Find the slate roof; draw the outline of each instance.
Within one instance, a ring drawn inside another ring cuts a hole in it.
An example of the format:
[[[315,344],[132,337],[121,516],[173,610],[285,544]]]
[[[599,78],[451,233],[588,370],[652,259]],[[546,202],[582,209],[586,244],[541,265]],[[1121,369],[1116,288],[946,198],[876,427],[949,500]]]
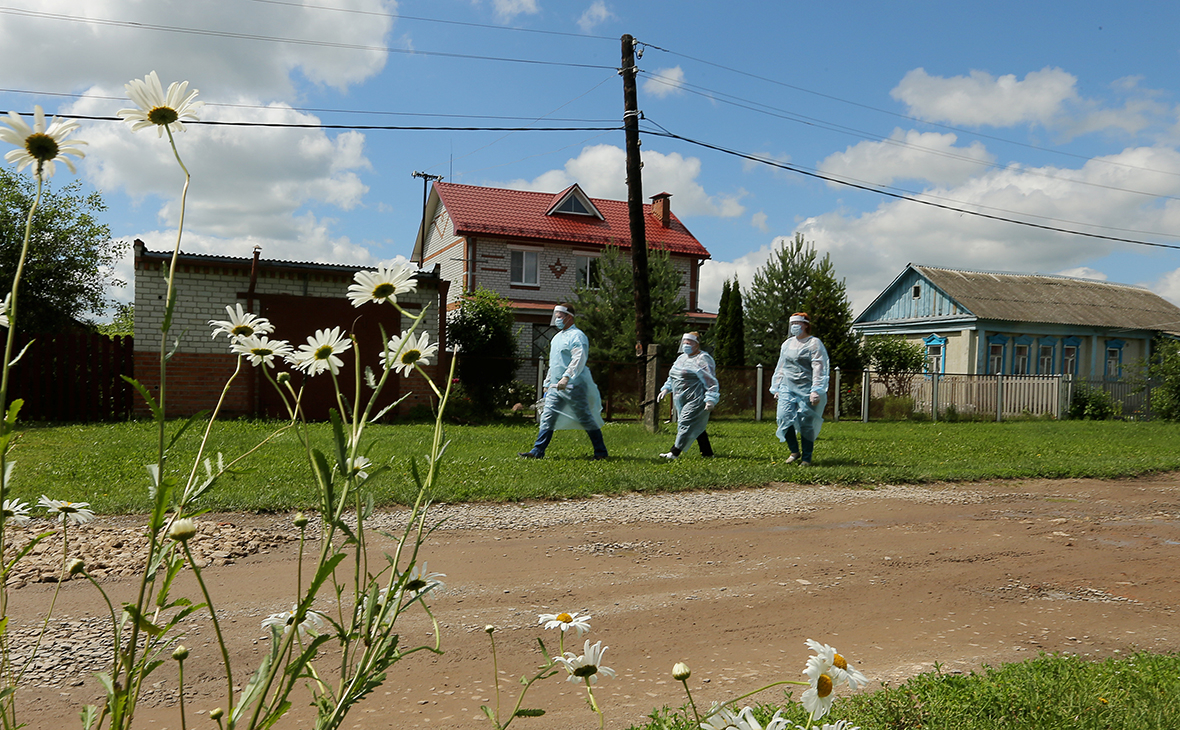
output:
[[[605,218],[563,214],[545,215],[556,200],[567,191],[556,194],[475,186],[438,182],[434,187],[454,224],[456,236],[483,235],[541,242],[558,241],[604,246],[613,245],[629,250],[631,243],[628,209],[626,201],[589,198]],[[645,228],[649,248],[708,259],[711,254],[672,213],[670,228],[664,228],[652,214],[650,204],[644,204],[644,211],[647,218]]]
[[[1180,335],[1180,308],[1149,290],[1129,285],[1051,275],[978,272],[913,265],[928,280],[978,318],[1018,322],[1040,322],[1163,331]]]

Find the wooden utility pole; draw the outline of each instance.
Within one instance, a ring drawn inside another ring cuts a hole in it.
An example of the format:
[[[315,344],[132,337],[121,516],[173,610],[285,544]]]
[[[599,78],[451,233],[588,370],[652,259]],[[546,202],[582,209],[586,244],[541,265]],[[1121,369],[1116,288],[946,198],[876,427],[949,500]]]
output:
[[[622,63],[620,73],[623,78],[624,102],[624,124],[626,147],[626,166],[629,221],[633,270],[636,338],[635,350],[637,357],[645,357],[643,399],[643,421],[647,430],[652,433],[659,429],[658,409],[655,401],[657,384],[659,347],[652,345],[652,331],[650,289],[642,184],[640,146],[637,100],[635,54],[635,39],[626,33],[622,38]]]
[[[631,248],[634,278],[634,300],[636,312],[636,355],[643,356],[652,340],[651,305],[642,185],[640,146],[637,101],[635,55],[635,40],[628,34],[622,36],[622,68],[625,111],[624,120],[626,151],[626,167]]]
[[[434,175],[423,172],[414,171],[411,177],[423,179],[424,187],[423,191],[422,212],[422,225],[421,232],[422,238],[421,255],[424,256],[427,239],[427,231],[426,208],[428,197],[429,184],[434,181],[440,181],[444,178],[439,175]],[[416,262],[421,266],[422,260]]]

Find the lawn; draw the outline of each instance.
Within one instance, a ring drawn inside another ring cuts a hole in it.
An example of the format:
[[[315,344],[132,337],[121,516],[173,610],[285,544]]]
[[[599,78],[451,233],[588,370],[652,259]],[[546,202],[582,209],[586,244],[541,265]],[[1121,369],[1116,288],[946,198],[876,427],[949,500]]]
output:
[[[1180,469],[1180,424],[1161,422],[1012,421],[1000,423],[844,422],[825,424],[810,470],[783,464],[788,450],[775,438],[773,422],[717,421],[709,427],[717,459],[701,459],[695,448],[670,464],[656,455],[670,446],[673,433],[649,434],[636,423],[610,423],[603,430],[612,459],[602,462],[589,461],[590,445],[583,432],[559,432],[543,461],[524,461],[515,454],[530,448],[536,426],[523,420],[515,424],[448,427],[450,445],[442,461],[442,478],[434,498],[440,502],[546,500],[632,492],[655,492],[755,486],[774,481],[829,484],[865,488],[876,484],[993,479],[1089,477],[1116,478]],[[148,421],[99,425],[23,426],[12,458],[16,463],[12,486],[14,495],[31,502],[41,495],[89,503],[101,513],[133,513],[147,510],[147,464],[154,460],[155,429]],[[294,433],[287,432],[244,461],[245,471],[224,477],[210,493],[203,507],[230,511],[281,510],[312,507],[316,502],[304,451]],[[414,493],[410,472],[410,458],[423,459],[432,432],[431,424],[379,425],[369,430],[370,460],[390,468],[370,480],[377,504],[407,503]],[[267,437],[279,423],[235,419],[216,424],[211,439],[211,453],[223,452],[228,462]],[[169,472],[186,475],[198,443],[200,428],[189,429],[172,453]],[[325,450],[329,439],[326,425],[312,425],[312,441]]]

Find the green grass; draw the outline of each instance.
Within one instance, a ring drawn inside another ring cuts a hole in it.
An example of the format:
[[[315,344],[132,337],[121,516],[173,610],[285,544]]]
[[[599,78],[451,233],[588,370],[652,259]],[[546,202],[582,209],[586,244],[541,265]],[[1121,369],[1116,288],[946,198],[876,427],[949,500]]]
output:
[[[774,436],[774,422],[716,421],[709,428],[717,459],[701,459],[695,448],[671,464],[656,456],[670,446],[673,433],[648,434],[636,423],[609,424],[603,429],[612,460],[590,462],[590,442],[582,432],[558,432],[544,461],[522,461],[515,453],[529,449],[536,426],[524,421],[518,424],[449,427],[437,502],[578,498],[592,495],[754,486],[774,481],[855,486],[1009,478],[1126,477],[1180,468],[1180,424],[1161,422],[1034,421],[991,423],[838,422],[826,424],[815,451],[816,466],[808,470],[782,464],[788,451]],[[130,513],[146,511],[148,478],[144,465],[154,460],[155,432],[150,422],[22,428],[14,455],[13,494],[29,501],[41,496],[87,502],[102,513]],[[312,507],[315,503],[310,473],[299,441],[288,432],[244,461],[249,472],[227,476],[211,491],[204,506],[216,510],[281,510]],[[377,504],[405,503],[413,495],[408,461],[427,452],[432,427],[428,425],[375,426],[369,431],[370,459],[391,468],[371,481]],[[211,441],[211,451],[233,459],[263,439],[277,426],[272,422],[238,420],[217,423]],[[193,428],[178,442],[169,471],[188,469],[198,442],[200,428]],[[313,440],[327,450],[327,426],[312,425]]]
[[[846,719],[865,730],[998,730],[1041,730],[1052,727],[1073,730],[1173,730],[1180,727],[1180,655],[1142,653],[1095,662],[1069,656],[1051,655],[966,675],[950,675],[933,672],[920,675],[899,686],[835,699],[832,713],[819,723]],[[664,710],[650,722],[632,730],[687,730],[693,724]],[[799,725],[806,725],[806,714],[798,703],[791,703],[784,714]],[[761,705],[758,714],[764,724],[778,707]]]

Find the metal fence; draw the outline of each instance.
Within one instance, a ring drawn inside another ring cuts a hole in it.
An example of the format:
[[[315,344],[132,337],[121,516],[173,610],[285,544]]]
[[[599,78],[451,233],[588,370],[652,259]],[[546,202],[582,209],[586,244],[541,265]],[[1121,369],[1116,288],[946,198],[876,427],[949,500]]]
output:
[[[22,421],[74,421],[85,422],[126,420],[131,414],[133,390],[120,376],[133,377],[133,341],[131,337],[109,337],[97,334],[74,333],[60,334],[19,335],[17,353],[27,347],[17,363],[10,369],[9,400],[21,399],[25,402],[20,415]]]

